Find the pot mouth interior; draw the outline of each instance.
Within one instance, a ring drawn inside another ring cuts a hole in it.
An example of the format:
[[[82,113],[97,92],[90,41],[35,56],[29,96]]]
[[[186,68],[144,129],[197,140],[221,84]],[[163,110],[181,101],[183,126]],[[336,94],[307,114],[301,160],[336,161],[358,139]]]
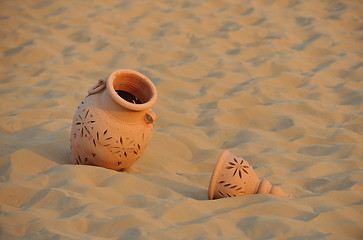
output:
[[[109,78],[109,86],[113,97],[117,102],[123,106],[133,110],[143,110],[151,107],[155,103],[157,95],[155,86],[147,77],[140,73],[132,70],[120,70],[113,72]]]
[[[150,86],[146,80],[141,76],[137,74],[131,73],[125,73],[123,74],[116,74],[115,78],[113,82],[113,87],[120,97],[129,102],[133,100],[139,104],[145,103],[151,100],[152,96],[153,96],[153,92]]]
[[[115,90],[120,97],[125,100],[131,103],[136,104],[142,104],[142,103],[138,97],[131,93],[127,91],[123,90]]]

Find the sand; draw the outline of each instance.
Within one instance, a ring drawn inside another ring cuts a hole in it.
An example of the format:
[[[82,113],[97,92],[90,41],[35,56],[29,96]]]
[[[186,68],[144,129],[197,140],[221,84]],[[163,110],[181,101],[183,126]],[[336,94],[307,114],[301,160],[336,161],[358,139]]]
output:
[[[86,1],[48,0],[21,1],[1,0],[0,5],[0,212],[0,239],[294,239],[363,239],[363,2],[355,0],[337,1],[294,0],[194,1]],[[73,165],[70,160],[69,139],[72,117],[78,105],[92,85],[115,70],[125,68],[136,70],[148,76],[156,85],[159,98],[153,109],[157,115],[155,134],[142,157],[126,172],[122,173],[98,167]],[[217,159],[224,149],[243,157],[253,165],[258,176],[279,186],[295,198],[288,199],[267,195],[254,195],[208,201],[207,195],[209,180]]]

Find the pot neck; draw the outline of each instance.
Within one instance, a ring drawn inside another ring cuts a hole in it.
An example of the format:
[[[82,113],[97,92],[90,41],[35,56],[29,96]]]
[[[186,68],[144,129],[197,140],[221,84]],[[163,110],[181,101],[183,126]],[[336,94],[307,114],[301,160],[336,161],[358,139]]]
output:
[[[152,123],[156,118],[155,114],[149,107],[148,109],[135,111],[125,107],[114,100],[110,95],[106,88],[98,93],[97,101],[96,105],[101,109],[107,112],[110,116],[110,117],[114,118],[118,121],[127,123],[134,124],[142,122],[147,124]]]

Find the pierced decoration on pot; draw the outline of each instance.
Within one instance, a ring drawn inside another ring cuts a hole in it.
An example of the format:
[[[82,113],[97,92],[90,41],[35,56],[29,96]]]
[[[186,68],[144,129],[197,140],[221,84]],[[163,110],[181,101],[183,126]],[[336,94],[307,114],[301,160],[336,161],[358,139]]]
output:
[[[152,136],[156,117],[155,113],[151,109],[157,99],[157,92],[155,86],[147,77],[140,73],[132,70],[116,70],[106,79],[100,79],[93,87],[89,89],[88,94],[83,100],[76,111],[73,120],[70,143],[71,151],[71,157],[74,163],[81,164],[95,165],[111,169],[123,171],[127,168],[134,164],[144,151]]]
[[[215,199],[227,197],[232,197],[251,194],[271,194],[284,197],[288,197],[290,196],[283,192],[280,188],[276,186],[272,186],[268,181],[264,180],[260,180],[254,171],[253,168],[247,161],[240,157],[230,154],[229,151],[224,151],[217,162],[217,163],[212,175],[209,186],[208,196],[210,200]]]

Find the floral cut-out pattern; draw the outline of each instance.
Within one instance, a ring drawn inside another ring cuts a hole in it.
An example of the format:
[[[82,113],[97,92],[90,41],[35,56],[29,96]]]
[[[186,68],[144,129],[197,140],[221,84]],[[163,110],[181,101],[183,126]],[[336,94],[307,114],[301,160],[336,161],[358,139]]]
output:
[[[232,162],[228,162],[228,166],[225,168],[234,170],[234,171],[232,175],[233,176],[237,175],[236,174],[242,179],[243,173],[248,174],[249,165],[245,163],[243,159],[241,158],[239,158],[239,162],[236,158],[233,158],[234,161]]]
[[[244,194],[248,183],[250,172],[253,171],[252,168],[247,161],[240,157],[234,156],[225,161],[224,166],[225,171],[224,176],[222,180],[218,181],[219,188],[218,193],[221,197],[232,197]]]

